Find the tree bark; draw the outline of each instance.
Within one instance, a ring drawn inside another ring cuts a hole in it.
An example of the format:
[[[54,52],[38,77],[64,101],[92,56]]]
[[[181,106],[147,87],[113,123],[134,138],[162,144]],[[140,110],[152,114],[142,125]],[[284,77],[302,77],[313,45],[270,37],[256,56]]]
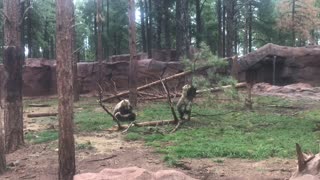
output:
[[[145,0],[146,6],[146,13],[148,17],[147,30],[147,38],[148,44],[147,48],[148,54],[148,58],[152,58],[153,39],[152,32],[152,5],[151,0]]]
[[[1,118],[0,125],[0,175],[2,175],[6,170],[6,164],[5,149],[4,138],[3,129],[4,131],[3,126],[3,122],[2,124],[3,116],[3,110],[2,106],[4,105],[1,105],[0,110],[0,120]]]
[[[155,8],[156,14],[156,21],[157,29],[156,38],[157,36],[156,43],[156,49],[161,49],[162,47],[162,40],[161,36],[162,32],[162,13],[163,15],[162,9],[163,5],[163,1],[160,1],[155,3],[156,9]]]
[[[252,30],[253,16],[253,9],[252,0],[250,0],[249,9],[248,27],[248,51],[251,52],[252,52],[252,38],[253,34]]]
[[[77,63],[79,62],[79,58],[80,54],[77,49],[76,36],[76,31],[75,20],[74,11],[73,13],[73,17],[72,21],[74,21],[71,23],[75,25],[73,26],[72,27],[72,51],[73,69],[73,80],[74,98],[74,102],[76,102],[80,100],[80,93],[78,77]],[[75,10],[75,7],[71,8],[74,10]]]
[[[56,0],[56,16],[57,20],[56,25],[56,39],[57,73],[58,84],[57,85],[59,101],[58,109],[59,129],[59,180],[72,180],[75,173],[75,152],[74,139],[73,132],[74,134],[73,111],[73,68],[72,41],[74,21],[73,20],[73,9],[74,5],[72,0]]]
[[[143,52],[147,52],[146,34],[145,29],[146,31],[145,18],[145,13],[144,0],[139,0],[140,11],[141,17],[141,32],[142,42],[142,46]]]
[[[99,65],[98,68],[98,82],[101,86],[102,82],[102,67],[103,55],[102,38],[102,0],[96,0],[96,6],[97,10],[96,14],[97,33],[97,60]]]
[[[225,0],[223,0],[222,15],[222,57],[226,57],[226,9]]]
[[[217,41],[218,47],[218,55],[219,57],[223,57],[223,37],[222,39],[223,34],[222,27],[223,29],[222,24],[222,20],[223,22],[222,15],[222,4],[221,0],[218,0],[216,6],[218,22],[218,43]]]
[[[23,126],[22,85],[22,68],[23,58],[21,44],[21,29],[20,24],[21,20],[20,5],[20,0],[4,0],[4,13],[6,16],[4,23],[4,38],[5,42],[4,55],[3,62],[5,75],[4,80],[4,116],[5,138],[5,148],[7,153],[13,152],[19,148],[19,146],[24,145]]]
[[[47,19],[45,21],[44,33],[43,35],[45,44],[43,48],[43,55],[42,53],[43,58],[48,59],[49,59],[49,40],[48,27],[49,23]]]
[[[137,56],[136,47],[136,35],[135,16],[135,1],[133,0],[128,0],[129,6],[128,14],[129,18],[129,41],[130,55],[130,59],[129,78],[129,89],[130,93],[129,96],[129,100],[133,107],[136,107],[137,105],[137,77],[137,69],[136,54]]]
[[[34,9],[30,8],[28,11],[27,16],[28,16],[27,21],[27,36],[28,52],[28,58],[31,58],[35,57],[33,55],[33,49],[32,32],[32,10]],[[31,7],[31,2],[33,0],[27,0],[27,6],[30,7]]]
[[[295,32],[295,12],[296,0],[292,0],[292,33],[291,31],[292,35],[292,45],[294,48],[296,39],[295,35],[296,37]]]
[[[196,37],[196,44],[197,48],[200,48],[200,44],[202,40],[202,26],[201,11],[201,6],[200,4],[201,0],[196,0],[196,27],[197,29],[196,34],[197,32]],[[218,20],[219,22],[219,19]]]
[[[108,38],[107,39],[108,41],[107,44],[108,42],[107,51],[108,60],[109,60],[110,52],[110,38],[111,40],[110,35],[110,0],[107,0],[107,15],[106,19],[107,23],[107,34]]]
[[[229,57],[233,56],[234,52],[233,50],[235,38],[235,28],[234,23],[235,13],[235,9],[236,1],[234,0],[225,0],[226,2],[226,13],[227,17],[226,24],[227,37],[226,42],[226,56]]]
[[[164,25],[165,41],[165,48],[167,49],[171,49],[171,45],[170,28],[170,19],[169,15],[170,17],[169,6],[170,6],[169,1],[164,1]]]
[[[189,57],[189,51],[188,53],[189,48],[189,44],[188,27],[188,0],[177,0],[176,3],[176,57],[179,61],[180,60],[186,56]]]

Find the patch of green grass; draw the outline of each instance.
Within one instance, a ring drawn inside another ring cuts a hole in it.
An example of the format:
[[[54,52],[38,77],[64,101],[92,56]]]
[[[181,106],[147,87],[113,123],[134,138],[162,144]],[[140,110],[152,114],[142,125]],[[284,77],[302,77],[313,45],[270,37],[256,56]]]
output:
[[[51,106],[58,105],[58,99],[54,98],[46,98],[44,103],[44,99],[40,99],[42,98],[38,99],[25,99],[23,100],[24,104],[24,107],[28,107],[31,104],[47,104]]]
[[[56,131],[44,131],[40,132],[35,132],[26,134],[25,138],[27,138],[25,139],[31,143],[35,144],[46,143],[57,140],[58,138],[58,132]]]
[[[93,147],[90,141],[89,141],[85,143],[76,144],[76,149],[79,150],[91,150],[95,148]]]
[[[269,104],[281,106],[290,106],[292,102],[279,98],[258,97],[255,103],[258,110],[253,112],[245,110],[241,102],[231,102],[234,104],[222,104],[212,107],[207,106],[204,108],[200,105],[195,105],[193,109],[193,120],[183,125],[176,133],[163,135],[157,134],[153,134],[144,136],[147,145],[155,147],[158,152],[166,155],[165,160],[172,164],[180,158],[208,158],[225,157],[236,158],[259,159],[264,159],[272,157],[293,158],[295,155],[295,143],[300,143],[305,150],[309,150],[313,152],[318,152],[317,141],[320,135],[312,131],[316,122],[315,118],[309,116],[291,116],[287,114],[278,113],[279,110],[275,108],[266,109],[262,111],[265,106]],[[294,112],[297,110],[293,109],[290,111]],[[314,116],[318,117],[318,113]],[[170,112],[165,112],[170,115]]]
[[[114,122],[110,116],[104,112],[97,112],[93,110],[89,109],[90,110],[84,110],[80,112],[75,113],[75,122],[77,130],[82,131],[88,132],[105,130],[108,128],[112,127],[115,123]]]
[[[142,140],[143,139],[141,135],[141,134],[134,132],[130,132],[123,138],[127,141],[133,141]]]

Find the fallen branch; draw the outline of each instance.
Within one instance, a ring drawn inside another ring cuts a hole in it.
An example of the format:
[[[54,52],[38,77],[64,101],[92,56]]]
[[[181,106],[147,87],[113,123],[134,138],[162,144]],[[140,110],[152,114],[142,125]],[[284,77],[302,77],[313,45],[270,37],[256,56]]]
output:
[[[162,120],[160,121],[152,121],[146,122],[136,123],[133,125],[139,126],[137,127],[153,126],[157,126],[164,125],[173,124],[176,122],[173,120]],[[124,129],[129,127],[131,125],[127,124],[123,124],[125,125],[120,126]],[[110,131],[118,131],[118,129],[115,129],[118,127],[114,127],[107,130]]]
[[[56,116],[59,114],[57,113],[31,113],[33,114],[28,114],[27,116],[28,118],[43,117]]]
[[[163,79],[163,82],[167,82],[171,80],[177,79],[178,78],[183,77],[192,73],[194,72],[192,71],[186,71],[181,73],[180,73],[167,77]],[[161,84],[161,80],[159,80],[148,84],[141,86],[137,88],[137,91],[140,91],[148,88],[153,86]],[[110,97],[103,99],[102,102],[105,102],[111,100],[115,98],[121,97],[129,94],[129,91],[125,91],[120,93],[119,93]],[[200,68],[199,68],[195,70],[195,72],[202,71],[206,70],[207,69],[214,67],[212,66],[205,66]]]
[[[232,88],[234,86],[230,85],[226,85],[226,86],[219,87],[206,89],[202,90],[197,90],[197,94],[208,92],[218,92],[228,88]],[[245,88],[247,87],[247,83],[243,82],[241,83],[237,83],[234,87],[237,89]]]
[[[111,155],[111,156],[99,159],[96,159],[87,161],[87,162],[91,162],[102,161],[114,158],[115,157],[117,157],[117,155]]]
[[[106,107],[103,103],[102,100],[102,94],[103,90],[101,86],[98,84],[99,88],[100,88],[99,95],[99,104],[107,114],[109,114],[117,124],[118,129],[117,127],[118,131],[119,130],[123,129],[119,121]]]
[[[232,88],[232,85],[228,85],[226,86],[225,86],[213,88],[201,90],[197,90],[197,94],[199,94],[207,92],[219,92],[224,90],[228,88]],[[160,96],[158,97],[143,98],[140,100],[154,100],[165,99],[168,97],[166,96]],[[236,90],[237,89],[245,88],[246,87],[246,83],[237,83],[235,86]],[[179,93],[177,94],[169,96],[172,98],[175,97],[181,97],[181,94]]]
[[[167,95],[168,104],[169,104],[171,110],[175,123],[178,123],[179,119],[177,117],[176,113],[174,109],[173,102],[172,104],[170,92],[168,88],[166,83],[164,82],[163,81],[161,77],[160,76],[160,80],[165,91]]]
[[[32,107],[50,107],[50,105],[48,104],[30,104],[27,106]]]

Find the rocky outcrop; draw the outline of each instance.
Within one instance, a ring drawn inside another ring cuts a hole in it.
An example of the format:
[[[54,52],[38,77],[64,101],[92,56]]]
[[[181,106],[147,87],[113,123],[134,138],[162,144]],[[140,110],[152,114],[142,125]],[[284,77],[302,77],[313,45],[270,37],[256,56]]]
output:
[[[73,180],[195,180],[195,179],[188,176],[181,172],[174,170],[162,170],[155,172],[148,171],[148,170],[136,167],[127,167],[129,168],[115,169],[105,169],[98,173],[88,173],[76,175]]]
[[[56,75],[56,64],[55,60],[33,59],[26,59],[23,74],[23,94],[26,96],[40,96],[56,94],[56,86],[57,82]],[[138,85],[142,85],[159,79],[159,75],[169,76],[183,70],[183,66],[178,62],[165,62],[148,59],[143,59],[138,61]],[[118,91],[123,90],[128,88],[128,83],[129,61],[117,61],[115,62],[105,62],[102,66],[103,85],[105,89],[116,88]],[[88,93],[97,90],[98,74],[98,62],[82,62],[77,64],[78,70],[78,76],[80,92],[83,93]],[[173,82],[176,84],[180,82]]]
[[[299,82],[306,83],[316,86],[320,85],[320,78],[316,78],[320,76],[320,49],[318,46],[306,47],[292,47],[280,46],[273,44],[268,44],[253,52],[243,56],[239,58],[237,62],[233,64],[233,67],[236,68],[239,73],[240,80],[248,80],[249,76],[255,76],[251,78],[256,82],[261,82],[274,83],[277,85],[286,85]],[[244,76],[245,73],[247,77]]]

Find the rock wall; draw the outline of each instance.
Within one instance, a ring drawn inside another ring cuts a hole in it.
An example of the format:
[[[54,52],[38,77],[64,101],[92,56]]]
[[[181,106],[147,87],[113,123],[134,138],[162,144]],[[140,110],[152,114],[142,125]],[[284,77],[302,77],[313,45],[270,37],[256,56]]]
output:
[[[23,74],[23,92],[24,96],[39,96],[52,95],[57,93],[56,64],[56,60],[32,59],[26,59]],[[172,75],[183,70],[183,68],[181,64],[177,62],[163,62],[150,59],[143,59],[138,61],[138,85],[142,85],[159,79],[159,77],[163,72],[165,77],[166,76]],[[103,86],[107,91],[111,88],[114,89],[115,84],[117,91],[128,89],[128,83],[129,61],[121,61],[117,60],[117,62],[103,63],[102,67],[103,75]],[[97,90],[98,74],[98,62],[82,62],[77,64],[78,72],[79,87],[81,93],[89,93]],[[173,84],[184,84],[179,80],[170,83]],[[0,65],[0,70],[2,73],[2,65]]]

